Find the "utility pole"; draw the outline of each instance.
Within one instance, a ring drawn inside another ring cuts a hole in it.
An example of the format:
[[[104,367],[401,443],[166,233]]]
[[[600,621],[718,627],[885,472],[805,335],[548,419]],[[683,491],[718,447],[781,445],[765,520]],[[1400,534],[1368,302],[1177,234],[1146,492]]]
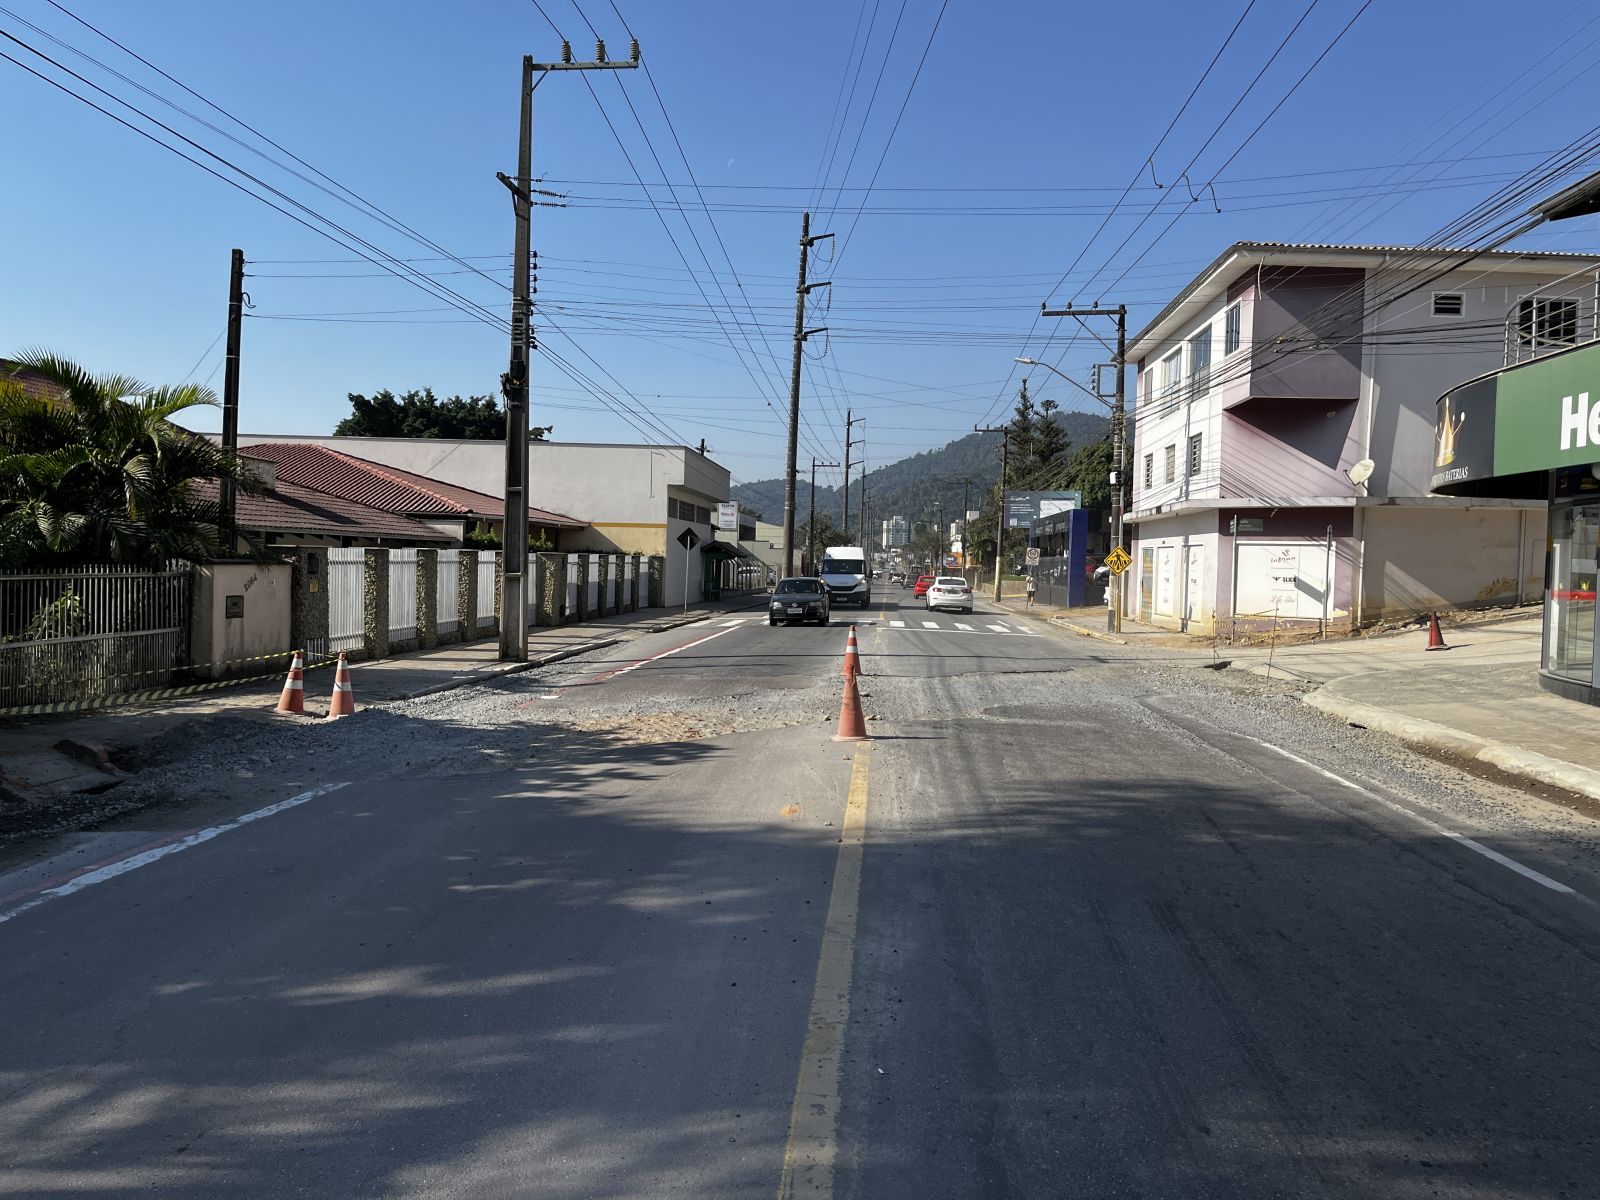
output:
[[[222,413],[222,448],[230,454],[236,454],[238,447],[238,414],[240,371],[240,346],[244,300],[243,284],[245,260],[242,249],[234,248],[231,253],[231,265],[227,323]],[[226,555],[237,554],[236,489],[231,472],[225,472],[219,483],[219,527]]]
[[[1115,319],[1117,332],[1114,364],[1116,373],[1112,423],[1113,458],[1110,474],[1112,505],[1113,545],[1122,549],[1124,536],[1125,490],[1125,434],[1126,412],[1125,380],[1126,336],[1126,305],[1119,304],[1116,308],[1102,308],[1097,304],[1088,308],[1076,307],[1054,310],[1041,306],[1041,315],[1048,317],[1098,317]],[[1120,573],[1112,573],[1109,582],[1108,631],[1120,633],[1122,614],[1122,581]]]
[[[1001,580],[1005,510],[1005,491],[1010,425],[997,427],[974,427],[976,432],[985,433],[998,432],[1002,434],[1002,441],[999,486],[999,497],[996,530],[996,547],[993,590],[993,598],[996,603],[1000,603],[1002,590]]]
[[[816,513],[815,500],[815,478],[818,467],[838,467],[839,463],[831,462],[822,463],[813,456],[811,466],[810,489],[810,516],[808,522],[807,553],[805,563],[807,571],[815,573],[816,554],[815,547],[815,517]]]
[[[971,477],[961,476],[956,479],[964,485],[963,504],[961,517],[963,549],[962,554],[963,565],[964,569],[971,569],[971,532],[969,527],[970,523],[968,516],[970,509],[970,490],[972,482]]]
[[[853,410],[847,407],[847,418],[845,424],[843,481],[842,518],[844,541],[848,545],[850,541],[848,530],[849,526],[850,507],[849,503],[851,450],[852,446],[863,443],[864,439],[852,439],[853,425],[865,422],[866,418],[853,418]]]
[[[797,283],[785,484],[784,535],[784,576],[794,575],[795,510],[801,374],[804,342],[812,335],[826,331],[827,327],[804,329],[805,299],[814,288],[831,286],[831,281],[807,283],[809,249],[817,242],[835,236],[831,233],[812,236],[810,232],[810,212],[802,214],[798,279]]]
[[[604,42],[597,39],[595,62],[573,62],[570,43],[563,42],[560,63],[535,63],[530,55],[522,59],[517,177],[513,180],[501,172],[496,175],[512,194],[515,220],[509,367],[501,381],[506,410],[505,502],[502,541],[501,624],[499,655],[502,660],[523,661],[527,658],[529,413],[528,353],[536,347],[531,332],[531,239],[530,218],[533,196],[531,131],[533,91],[551,71],[634,69],[640,64],[638,41],[631,41],[628,61],[608,61]]]

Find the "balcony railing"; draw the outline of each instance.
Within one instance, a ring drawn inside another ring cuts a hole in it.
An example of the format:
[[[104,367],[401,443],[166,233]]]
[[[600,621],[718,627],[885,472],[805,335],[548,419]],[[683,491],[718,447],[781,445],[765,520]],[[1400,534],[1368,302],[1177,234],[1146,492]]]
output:
[[[1531,360],[1600,338],[1600,268],[1584,268],[1520,297],[1509,307],[1505,321],[1505,364],[1509,366]]]

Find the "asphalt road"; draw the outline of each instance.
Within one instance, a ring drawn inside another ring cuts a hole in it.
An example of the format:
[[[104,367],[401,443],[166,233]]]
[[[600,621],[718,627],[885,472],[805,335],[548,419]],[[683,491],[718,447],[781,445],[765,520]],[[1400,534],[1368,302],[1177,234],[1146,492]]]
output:
[[[1108,643],[1068,639],[1012,614],[928,614],[890,598],[857,617],[872,742],[832,742],[843,626],[771,629],[753,613],[650,636],[552,669],[315,730],[286,771],[338,787],[241,822],[286,793],[234,779],[229,796],[124,821],[75,854],[0,879],[0,1196],[229,1197],[912,1197],[1587,1197],[1598,1192],[1595,1001],[1600,989],[1600,875],[1552,839],[1492,837],[1425,804],[1431,778],[1271,696],[1244,699],[1194,667],[1128,662]]]

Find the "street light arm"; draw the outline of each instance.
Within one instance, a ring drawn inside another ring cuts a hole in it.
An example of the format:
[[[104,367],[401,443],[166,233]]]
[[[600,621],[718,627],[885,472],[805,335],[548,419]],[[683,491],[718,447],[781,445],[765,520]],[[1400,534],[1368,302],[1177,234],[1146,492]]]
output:
[[[1041,367],[1055,374],[1107,408],[1115,411],[1115,405],[1081,383],[1050,364],[1028,357],[1016,357],[1013,361],[1020,364],[1032,367]]]

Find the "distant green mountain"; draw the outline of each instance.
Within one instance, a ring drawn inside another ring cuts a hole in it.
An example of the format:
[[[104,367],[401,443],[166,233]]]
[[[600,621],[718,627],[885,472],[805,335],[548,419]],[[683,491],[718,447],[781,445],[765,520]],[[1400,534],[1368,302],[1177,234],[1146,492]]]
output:
[[[972,433],[945,445],[870,471],[867,475],[869,519],[874,525],[887,517],[901,515],[911,522],[938,520],[942,509],[946,522],[958,519],[966,496],[975,510],[999,476],[1000,433]],[[731,497],[775,524],[782,521],[785,482],[780,478],[743,483],[732,488]],[[1108,418],[1078,411],[1055,416],[1074,447],[1099,440],[1109,432]],[[839,521],[841,500],[840,488],[817,486],[816,508]],[[805,522],[810,508],[808,472],[802,472],[796,487],[797,521]],[[859,476],[851,483],[851,520],[853,528],[859,516]],[[970,489],[960,481],[963,476],[972,479]]]

